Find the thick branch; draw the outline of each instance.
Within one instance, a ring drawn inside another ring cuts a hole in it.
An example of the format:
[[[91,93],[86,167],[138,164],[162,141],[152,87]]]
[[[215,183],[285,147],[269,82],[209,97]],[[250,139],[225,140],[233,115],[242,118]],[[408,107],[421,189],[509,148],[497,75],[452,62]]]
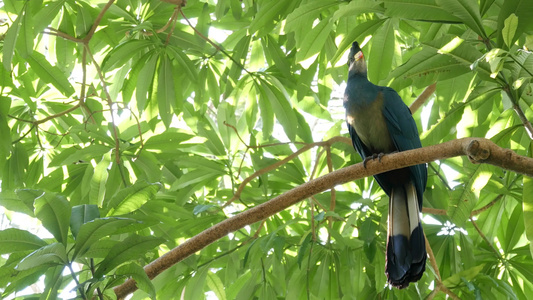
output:
[[[368,161],[365,169],[361,163],[338,170],[310,181],[295,188],[264,203],[242,212],[207,229],[178,246],[145,267],[148,277],[152,279],[168,268],[230,233],[246,226],[265,219],[285,209],[302,200],[330,189],[334,186],[387,171],[462,155],[466,155],[475,163],[488,163],[533,177],[533,159],[518,155],[512,151],[498,146],[489,140],[479,138],[464,138],[432,146],[386,155],[380,161],[376,160]],[[137,289],[134,279],[130,279],[121,285],[113,288],[119,300]]]

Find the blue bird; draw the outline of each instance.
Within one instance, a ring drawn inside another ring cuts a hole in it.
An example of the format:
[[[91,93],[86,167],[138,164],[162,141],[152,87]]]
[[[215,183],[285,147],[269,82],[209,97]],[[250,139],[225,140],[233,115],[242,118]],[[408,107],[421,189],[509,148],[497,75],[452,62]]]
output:
[[[420,148],[421,144],[416,125],[410,111],[396,91],[389,87],[376,86],[367,79],[367,68],[363,54],[357,42],[354,42],[349,55],[349,74],[343,103],[346,110],[346,120],[353,145],[364,161],[364,166],[369,159],[380,158],[384,154]],[[426,164],[421,164],[375,175],[374,178],[389,197],[388,231],[385,272],[389,282],[393,287],[403,288],[408,287],[409,283],[418,281],[424,273],[427,256],[423,231],[420,221],[420,212],[422,207],[423,195],[427,181],[427,168]]]

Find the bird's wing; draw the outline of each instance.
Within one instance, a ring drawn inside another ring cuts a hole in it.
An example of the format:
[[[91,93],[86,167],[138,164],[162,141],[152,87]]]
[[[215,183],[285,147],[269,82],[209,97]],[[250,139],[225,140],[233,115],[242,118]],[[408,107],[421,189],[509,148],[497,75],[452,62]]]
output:
[[[416,124],[413,119],[410,111],[396,91],[387,87],[381,89],[384,99],[384,107],[383,112],[390,135],[398,151],[402,151],[420,148],[421,144]],[[426,186],[427,180],[427,169],[425,164],[422,164],[409,167],[413,181],[414,181],[418,196],[419,206],[422,207],[422,196]]]
[[[363,160],[368,157],[372,156],[373,154],[362,142],[356,132],[354,128],[347,122],[348,129],[351,137],[353,146],[358,152]],[[390,196],[390,195],[392,189],[392,185],[386,177],[381,176],[378,174],[373,176],[387,195]]]
[[[347,125],[352,142],[353,146],[358,152],[362,158],[363,159],[368,156],[371,156],[372,154],[364,145],[357,134],[354,128],[347,121]]]

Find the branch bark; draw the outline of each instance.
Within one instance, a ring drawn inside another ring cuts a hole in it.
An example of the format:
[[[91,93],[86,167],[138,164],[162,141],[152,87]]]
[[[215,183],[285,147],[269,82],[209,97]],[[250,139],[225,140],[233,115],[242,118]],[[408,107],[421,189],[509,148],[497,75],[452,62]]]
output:
[[[501,148],[489,140],[481,138],[465,138],[446,142],[442,144],[386,155],[380,161],[376,160],[367,161],[366,168],[361,163],[344,168],[312,180],[266,202],[238,214],[211,227],[196,235],[149,264],[143,269],[151,280],[168,268],[230,233],[250,224],[263,220],[285,209],[302,200],[341,184],[358,179],[391,170],[467,154],[472,163],[487,163],[533,177],[533,159],[519,155],[508,149]],[[119,300],[138,289],[133,279],[129,279],[113,289]]]

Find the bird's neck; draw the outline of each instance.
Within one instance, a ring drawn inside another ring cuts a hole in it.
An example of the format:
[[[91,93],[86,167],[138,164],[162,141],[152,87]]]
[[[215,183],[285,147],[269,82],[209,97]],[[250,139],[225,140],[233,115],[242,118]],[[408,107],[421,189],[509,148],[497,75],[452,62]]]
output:
[[[367,78],[367,74],[366,70],[364,71],[359,71],[361,70],[353,69],[355,70],[350,70],[349,73],[348,79],[352,79],[353,78],[357,80],[368,80]]]
[[[346,101],[350,100],[351,104],[345,103],[345,105],[354,105],[360,107],[365,106],[372,102],[376,99],[378,92],[378,87],[371,83],[367,78],[365,73],[355,73],[350,75],[345,93],[349,97],[345,97]]]

